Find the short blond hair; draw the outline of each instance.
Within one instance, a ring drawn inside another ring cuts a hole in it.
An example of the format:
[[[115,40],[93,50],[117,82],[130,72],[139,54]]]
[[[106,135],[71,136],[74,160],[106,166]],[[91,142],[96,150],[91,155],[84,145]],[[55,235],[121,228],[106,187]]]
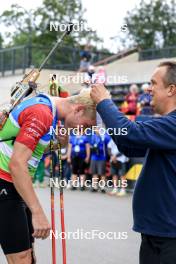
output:
[[[75,104],[81,104],[85,106],[86,106],[85,109],[85,114],[86,116],[90,116],[91,118],[95,118],[96,116],[96,106],[92,99],[90,95],[91,88],[83,88],[79,93],[79,94],[71,96],[70,98],[69,96],[69,102]]]

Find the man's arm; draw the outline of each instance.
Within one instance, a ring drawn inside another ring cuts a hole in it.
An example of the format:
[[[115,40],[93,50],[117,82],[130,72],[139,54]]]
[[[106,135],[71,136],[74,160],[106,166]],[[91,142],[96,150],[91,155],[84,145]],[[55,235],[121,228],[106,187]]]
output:
[[[130,158],[131,157],[145,157],[147,150],[148,149],[143,148],[129,147],[125,145],[118,144],[118,139],[116,143],[116,137],[114,136],[112,136],[112,138],[114,142],[117,146],[117,152],[114,154],[116,155],[120,153],[125,155],[125,156]],[[112,148],[111,150],[112,146],[112,141],[110,141],[108,145],[109,153],[111,156],[112,154],[111,155]]]
[[[31,157],[32,156],[32,152],[29,148],[22,144],[18,142],[15,142],[13,152],[9,166],[9,167],[13,181],[13,183],[16,189],[27,205],[31,211],[34,230],[33,236],[37,238],[43,238],[43,239],[49,236],[50,228],[50,226],[37,197],[33,188],[32,183],[31,176],[29,175],[28,168],[28,161]]]
[[[107,128],[111,128],[118,129],[127,128],[127,135],[119,135],[114,137],[117,143],[125,146],[132,147],[142,148],[147,149],[147,148],[160,149],[165,149],[176,150],[176,141],[175,139],[176,129],[175,125],[176,119],[170,116],[166,116],[152,119],[148,121],[142,122],[133,122],[126,118],[124,114],[120,112],[113,102],[109,99],[105,99],[98,104],[97,109],[103,120]]]
[[[131,147],[124,144],[124,145],[119,143],[118,141],[118,137],[114,135],[113,134],[112,138],[115,143],[117,146],[119,152],[125,155],[125,156],[130,158],[135,157],[145,157],[147,150],[147,148],[142,147],[138,147],[138,148],[135,146]]]
[[[147,150],[148,149],[142,148],[137,148],[131,147],[131,148],[124,145],[117,144],[118,150],[127,157],[131,158],[134,157],[145,157]]]
[[[176,130],[175,122],[176,124],[176,119],[174,115],[168,115],[158,118],[154,118],[151,120],[143,122],[133,122],[126,118],[124,114],[120,112],[111,99],[111,96],[107,89],[101,84],[93,84],[91,91],[91,96],[94,102],[97,103],[97,110],[102,118],[107,128],[119,129],[126,128],[127,130],[127,135],[116,135],[116,143],[126,146],[130,147],[145,148],[143,149],[151,148],[155,149],[176,150],[176,142],[175,138]]]

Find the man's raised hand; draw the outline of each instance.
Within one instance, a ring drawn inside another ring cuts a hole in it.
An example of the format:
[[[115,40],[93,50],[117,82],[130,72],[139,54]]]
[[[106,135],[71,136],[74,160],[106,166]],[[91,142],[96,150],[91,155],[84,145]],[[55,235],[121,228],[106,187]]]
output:
[[[105,87],[103,84],[92,84],[91,87],[92,88],[90,94],[91,97],[93,101],[97,104],[104,100],[105,99],[111,99],[111,96],[109,92]]]

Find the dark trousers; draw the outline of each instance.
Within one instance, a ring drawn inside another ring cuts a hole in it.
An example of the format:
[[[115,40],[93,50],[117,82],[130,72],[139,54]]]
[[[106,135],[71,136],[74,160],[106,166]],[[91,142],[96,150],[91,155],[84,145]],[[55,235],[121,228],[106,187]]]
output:
[[[139,255],[140,260],[139,263],[142,264],[176,264],[176,238],[159,237],[148,235],[146,235],[142,234],[142,240],[140,250],[140,257]]]

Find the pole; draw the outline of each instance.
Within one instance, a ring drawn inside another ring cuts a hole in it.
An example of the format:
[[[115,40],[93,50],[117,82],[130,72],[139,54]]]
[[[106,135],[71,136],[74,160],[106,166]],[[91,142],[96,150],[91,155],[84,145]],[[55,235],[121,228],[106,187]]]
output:
[[[51,200],[51,217],[52,235],[52,264],[56,264],[56,245],[55,230],[56,232],[55,225],[55,210],[54,193],[54,186],[52,182],[51,183],[51,179],[54,179],[55,177],[54,154],[54,142],[53,135],[51,135],[50,146],[50,151],[51,155],[50,162],[50,179]]]
[[[67,263],[66,256],[66,246],[65,229],[65,225],[64,208],[64,199],[63,186],[64,185],[60,184],[60,210],[61,226],[61,231],[63,235],[64,233],[64,237],[62,237],[62,250],[63,264],[65,264]],[[59,169],[59,173],[60,179],[62,182],[63,178],[63,171],[61,155],[61,145],[58,139],[58,157]],[[58,132],[58,128],[57,126],[57,130]]]

